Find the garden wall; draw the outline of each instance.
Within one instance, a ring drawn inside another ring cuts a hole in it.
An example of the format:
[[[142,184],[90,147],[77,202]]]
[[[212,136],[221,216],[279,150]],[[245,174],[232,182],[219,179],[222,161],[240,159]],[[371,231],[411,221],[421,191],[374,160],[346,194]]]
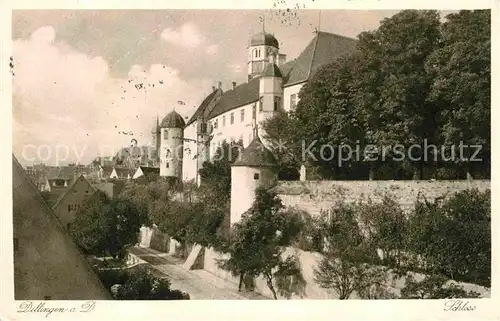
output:
[[[410,210],[420,194],[429,200],[433,200],[439,197],[448,197],[460,191],[468,189],[477,189],[482,192],[490,188],[490,180],[450,180],[422,181],[417,180],[407,181],[380,181],[374,180],[372,181],[280,181],[277,186],[273,189],[279,196],[285,206],[295,207],[306,211],[313,215],[317,215],[323,210],[329,209],[336,202],[340,200],[350,203],[362,200],[366,200],[370,199],[375,202],[381,201],[385,195],[393,197],[401,206],[406,211]]]

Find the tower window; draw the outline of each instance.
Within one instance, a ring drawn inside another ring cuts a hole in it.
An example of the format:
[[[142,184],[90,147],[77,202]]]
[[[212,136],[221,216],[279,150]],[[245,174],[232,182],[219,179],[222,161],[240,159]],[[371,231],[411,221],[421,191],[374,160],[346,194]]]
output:
[[[261,96],[259,100],[259,111],[263,111],[263,96]]]
[[[241,111],[241,122],[244,122],[245,115],[245,111],[243,108]]]
[[[168,138],[168,131],[165,130],[163,133],[164,140],[167,140]]]
[[[234,124],[234,113],[231,113],[230,116],[230,124]]]
[[[297,104],[297,96],[296,94],[292,94],[290,97],[290,107],[291,109],[295,109],[295,108]]]
[[[282,97],[276,96],[274,98],[274,111],[276,111],[281,108],[281,98]]]
[[[169,168],[169,162],[166,162],[166,168]]]
[[[254,173],[254,180],[258,180],[260,175],[258,174],[260,173]]]

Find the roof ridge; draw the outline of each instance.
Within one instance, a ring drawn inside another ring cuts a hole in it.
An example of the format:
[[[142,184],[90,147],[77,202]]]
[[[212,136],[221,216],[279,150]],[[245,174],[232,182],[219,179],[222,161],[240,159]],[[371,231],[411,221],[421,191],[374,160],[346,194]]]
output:
[[[61,201],[65,198],[76,184],[81,177],[83,177],[87,182],[94,190],[95,192],[95,187],[93,187],[91,183],[81,174],[77,179],[75,179],[65,192],[58,198],[52,207],[54,209],[58,206]]]
[[[313,64],[316,55],[316,51],[318,46],[319,34],[321,32],[317,32],[316,34],[314,48],[312,53],[312,57],[310,62],[310,66],[309,66],[307,75],[306,79],[309,79],[310,77]]]
[[[343,35],[342,35],[335,33],[324,31],[318,31],[318,33],[322,33],[335,36],[337,37],[344,38],[349,40],[353,40],[357,41],[357,39],[355,38],[350,37]]]

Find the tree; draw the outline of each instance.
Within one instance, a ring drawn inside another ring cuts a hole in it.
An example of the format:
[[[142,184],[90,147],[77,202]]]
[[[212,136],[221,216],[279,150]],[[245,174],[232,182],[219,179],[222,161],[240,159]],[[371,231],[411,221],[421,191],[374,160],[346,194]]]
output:
[[[407,244],[408,250],[420,256],[422,261],[416,266],[424,269],[429,274],[442,274],[451,279],[477,283],[489,287],[491,283],[491,214],[490,191],[480,192],[476,190],[464,190],[453,195],[446,199],[431,201],[421,199],[416,202],[414,210],[410,217],[407,238]]]
[[[280,109],[270,118],[263,121],[262,125],[264,138],[266,142],[268,142],[276,158],[279,167],[278,178],[281,180],[297,180],[299,177],[299,168],[301,163],[300,136],[298,133],[298,126],[297,119],[285,111]]]
[[[360,203],[358,207],[360,211],[360,220],[367,235],[368,240],[374,248],[381,249],[383,254],[382,264],[399,268],[400,264],[401,253],[405,247],[405,239],[407,232],[407,219],[400,206],[395,200],[385,196],[380,204],[371,202],[366,203]]]
[[[125,251],[127,247],[136,243],[139,231],[142,224],[140,213],[134,205],[134,204],[126,200],[109,200],[104,193],[98,192],[83,204],[83,206],[77,211],[75,220],[70,227],[70,235],[74,238],[77,245],[87,253],[102,255],[108,254],[114,257],[124,257]]]
[[[185,300],[190,298],[188,294],[178,290],[171,290],[170,287],[171,284],[169,280],[165,278],[158,278],[153,275],[149,267],[140,267],[137,271],[133,272],[119,288],[116,294],[116,299],[121,300]]]
[[[291,277],[293,274],[297,276],[300,272],[293,257],[282,258],[283,247],[291,244],[300,229],[297,225],[301,223],[288,221],[286,215],[282,212],[283,206],[276,194],[259,187],[256,191],[256,198],[251,208],[242,216],[242,220],[235,225],[230,237],[230,242],[227,251],[230,255],[229,259],[224,259],[219,262],[220,266],[236,275],[240,276],[239,290],[241,290],[243,281],[246,276],[251,277],[263,276],[269,289],[273,295],[274,299],[278,299],[276,288],[276,278],[284,276]]]
[[[401,291],[401,299],[440,299],[463,298],[479,298],[479,293],[472,291],[465,291],[462,286],[453,283],[446,285],[448,279],[442,275],[435,275],[427,276],[419,282],[416,282],[413,276],[407,275],[405,282],[405,286]]]
[[[343,300],[347,299],[355,292],[368,295],[366,289],[374,285],[383,285],[387,278],[386,268],[380,267],[374,267],[367,264],[373,260],[373,249],[364,239],[358,224],[356,214],[357,209],[355,205],[339,202],[333,207],[329,213],[324,213],[322,224],[323,234],[327,240],[327,247],[323,253],[323,258],[319,261],[318,265],[314,270],[314,276],[315,282],[325,289],[333,289],[338,293],[339,299]]]
[[[489,159],[491,122],[490,118],[491,54],[490,10],[464,10],[457,13],[449,14],[441,28],[442,38],[440,45],[428,58],[426,65],[427,72],[432,75],[433,79],[428,100],[440,106],[442,122],[440,136],[441,142],[450,148],[447,152],[449,158],[452,152],[459,158],[459,145],[461,141],[466,145],[483,145],[483,151],[479,156]],[[466,165],[468,174],[472,174],[474,162],[466,161],[459,162]],[[482,175],[488,175],[488,164],[482,162]],[[465,158],[471,157],[475,150],[466,150]],[[455,164],[449,161],[446,165]]]

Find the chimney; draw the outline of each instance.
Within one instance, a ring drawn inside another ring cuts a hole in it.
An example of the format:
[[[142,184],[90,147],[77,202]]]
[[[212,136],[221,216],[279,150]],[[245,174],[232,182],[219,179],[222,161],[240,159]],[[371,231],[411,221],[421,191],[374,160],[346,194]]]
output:
[[[212,86],[212,91],[215,92],[216,90],[216,86]]]
[[[218,83],[218,89],[222,89],[222,83],[220,80]]]
[[[300,170],[300,181],[306,181],[306,169],[305,165],[301,165]]]
[[[234,80],[232,83],[232,89],[234,90],[236,86],[236,82]]]

